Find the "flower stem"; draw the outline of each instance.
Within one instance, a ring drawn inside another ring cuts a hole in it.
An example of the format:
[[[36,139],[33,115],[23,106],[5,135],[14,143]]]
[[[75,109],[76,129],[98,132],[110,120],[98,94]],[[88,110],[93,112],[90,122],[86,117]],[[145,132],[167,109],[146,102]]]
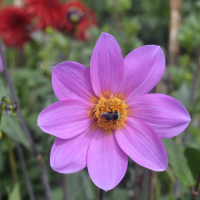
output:
[[[67,200],[67,179],[66,174],[62,174],[62,182],[63,196],[63,200]]]
[[[193,82],[191,95],[190,98],[190,103],[192,104],[195,98],[195,94],[197,87],[198,80],[200,72],[200,44],[199,46],[198,56],[197,59],[196,70],[194,76]],[[189,128],[188,126],[184,132],[183,139],[183,146],[186,147],[188,139],[189,132]]]
[[[194,190],[192,190],[192,196],[191,200],[196,200],[198,195],[199,195],[199,191],[198,190],[200,183],[200,172],[199,174],[196,185]]]
[[[75,31],[75,37],[79,42],[80,38],[80,33],[79,29],[78,24],[73,25],[76,27],[74,27]]]
[[[18,101],[17,97],[15,93],[13,84],[12,83],[8,68],[5,58],[4,51],[3,53],[2,44],[0,40],[0,54],[2,57],[3,64],[5,77],[13,100],[16,102],[17,102],[18,109],[17,114],[20,121],[22,127],[27,138],[29,142],[32,154],[36,160],[37,160],[43,185],[46,198],[44,199],[49,200],[51,200],[51,193],[49,184],[46,170],[44,165],[42,156],[39,154],[37,150],[30,132],[27,126],[24,118],[21,111],[20,105]]]
[[[33,192],[31,183],[29,177],[26,165],[23,154],[20,144],[16,142],[17,151],[18,155],[21,165],[22,169],[26,184],[30,200],[35,200],[34,194]]]
[[[29,177],[27,169],[24,158],[23,153],[21,149],[21,147],[19,143],[17,142],[15,142],[17,150],[18,155],[22,169],[24,176],[27,187],[30,200],[35,200],[34,194],[33,192],[31,183]],[[1,122],[2,112],[3,112],[1,108],[0,109],[0,124],[1,126]],[[1,192],[0,194],[0,200],[1,200]],[[0,128],[0,133],[2,133],[1,130]],[[0,138],[1,140],[1,135]]]
[[[99,189],[99,200],[103,200],[103,190],[101,189]]]
[[[16,168],[14,156],[13,151],[11,145],[10,138],[6,135],[5,134],[8,148],[9,157],[11,169],[14,182],[15,183],[19,182],[18,181],[18,178]]]
[[[195,92],[197,88],[198,79],[200,71],[200,44],[199,47],[198,55],[197,59],[196,70],[194,75],[193,84],[191,95],[190,100],[190,102],[193,102],[194,101],[195,93]]]

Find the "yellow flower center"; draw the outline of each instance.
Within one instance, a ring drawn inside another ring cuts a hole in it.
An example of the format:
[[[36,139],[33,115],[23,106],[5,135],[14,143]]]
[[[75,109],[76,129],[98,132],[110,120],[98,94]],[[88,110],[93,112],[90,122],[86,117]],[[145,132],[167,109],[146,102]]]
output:
[[[104,131],[106,130],[117,129],[126,121],[127,113],[127,108],[128,108],[125,103],[121,100],[115,97],[112,97],[108,99],[103,97],[99,99],[97,104],[94,110],[95,114],[95,116],[97,119],[97,123],[99,127],[101,127]]]

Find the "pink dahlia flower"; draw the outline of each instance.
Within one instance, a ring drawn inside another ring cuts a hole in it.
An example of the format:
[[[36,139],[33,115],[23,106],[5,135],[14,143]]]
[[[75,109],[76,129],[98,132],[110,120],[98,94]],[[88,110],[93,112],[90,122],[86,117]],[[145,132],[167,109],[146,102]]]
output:
[[[134,161],[140,165],[155,171],[161,171],[166,170],[168,163],[167,155],[161,139],[173,137],[181,133],[188,125],[190,121],[190,115],[181,103],[169,96],[162,94],[147,94],[160,81],[165,69],[165,58],[162,50],[159,46],[153,45],[143,46],[134,50],[123,59],[121,50],[117,42],[113,36],[106,33],[102,33],[95,46],[91,59],[90,65],[91,71],[81,64],[69,61],[61,63],[54,67],[52,77],[52,83],[55,94],[60,101],[51,105],[41,112],[38,118],[38,125],[45,132],[53,135],[57,137],[54,143],[51,151],[50,160],[51,167],[56,171],[62,173],[71,173],[79,171],[87,166],[91,178],[95,185],[104,190],[109,190],[113,188],[119,183],[126,173],[128,162],[128,156]]]

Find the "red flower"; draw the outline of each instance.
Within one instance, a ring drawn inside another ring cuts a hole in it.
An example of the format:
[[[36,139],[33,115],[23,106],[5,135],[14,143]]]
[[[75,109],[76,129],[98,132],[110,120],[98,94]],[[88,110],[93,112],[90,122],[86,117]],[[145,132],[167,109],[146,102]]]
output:
[[[68,2],[63,4],[58,0],[26,0],[26,8],[27,12],[31,14],[31,16],[36,17],[38,21],[37,22],[36,27],[43,30],[48,26],[52,26],[54,28],[63,32],[71,32],[76,38],[84,40],[88,37],[86,32],[89,27],[97,24],[96,21],[94,12],[89,8],[86,8],[81,2],[76,0],[71,2]]]
[[[37,18],[37,23],[36,27],[43,30],[48,26],[51,26],[56,29],[59,29],[61,25],[62,17],[62,5],[59,0],[26,0],[26,10],[33,16]]]
[[[95,25],[97,25],[95,15],[91,8],[87,8],[79,1],[75,0],[75,1],[68,2],[64,4],[63,9],[63,14],[64,18],[62,30],[65,31],[71,31],[72,33],[76,38],[84,40],[88,38],[87,34],[87,30],[90,26]]]
[[[10,47],[13,46],[21,47],[24,43],[30,39],[29,34],[31,32],[30,27],[30,18],[26,11],[16,7],[10,6],[8,7],[4,7],[0,12],[0,35],[4,41],[6,45]]]

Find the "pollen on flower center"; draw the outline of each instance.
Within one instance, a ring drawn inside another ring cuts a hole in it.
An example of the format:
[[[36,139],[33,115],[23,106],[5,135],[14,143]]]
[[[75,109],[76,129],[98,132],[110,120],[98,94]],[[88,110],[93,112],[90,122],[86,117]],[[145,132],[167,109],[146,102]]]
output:
[[[112,97],[108,99],[103,97],[99,99],[97,104],[94,110],[95,114],[95,116],[97,119],[97,123],[99,127],[103,128],[103,130],[106,130],[117,129],[125,122],[127,115],[127,108],[128,108],[125,103],[125,102],[115,97]]]

